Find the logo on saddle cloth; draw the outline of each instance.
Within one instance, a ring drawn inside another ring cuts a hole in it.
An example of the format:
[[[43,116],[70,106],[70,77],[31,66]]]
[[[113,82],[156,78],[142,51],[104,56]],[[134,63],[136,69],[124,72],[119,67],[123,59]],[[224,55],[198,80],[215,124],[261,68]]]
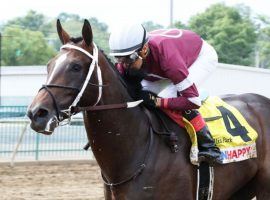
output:
[[[208,97],[203,103],[199,111],[205,120],[211,133],[211,134],[215,141],[217,146],[220,148],[222,154],[223,164],[228,163],[235,162],[257,157],[256,146],[256,140],[258,135],[256,131],[251,127],[242,115],[237,109],[231,106],[219,98],[220,97]],[[194,128],[188,120],[182,118],[179,112],[175,113],[177,112],[167,110],[163,110],[166,114],[182,127],[186,128],[191,140],[192,144],[190,155],[191,163],[198,166],[198,145],[197,140],[196,133]]]

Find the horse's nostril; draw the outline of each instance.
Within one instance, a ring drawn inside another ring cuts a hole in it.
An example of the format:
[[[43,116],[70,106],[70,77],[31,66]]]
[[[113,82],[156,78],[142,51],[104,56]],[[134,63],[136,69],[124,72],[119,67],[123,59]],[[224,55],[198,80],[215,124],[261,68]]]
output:
[[[29,110],[28,109],[27,114],[28,118],[32,120],[33,118],[33,113]]]
[[[42,118],[46,117],[48,115],[48,111],[45,109],[39,109],[35,115],[35,117]]]

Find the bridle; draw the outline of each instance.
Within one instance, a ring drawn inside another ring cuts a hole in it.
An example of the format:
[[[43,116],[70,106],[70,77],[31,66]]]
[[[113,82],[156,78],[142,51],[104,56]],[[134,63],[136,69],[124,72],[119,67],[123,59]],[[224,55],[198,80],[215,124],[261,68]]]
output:
[[[101,71],[98,62],[98,49],[94,42],[93,44],[93,55],[92,55],[88,52],[80,47],[70,44],[66,44],[61,47],[61,49],[74,49],[79,51],[83,53],[87,56],[92,59],[87,76],[83,84],[80,88],[73,87],[71,86],[67,86],[52,84],[43,84],[39,91],[45,89],[53,100],[53,105],[56,112],[56,116],[53,117],[52,122],[56,122],[57,126],[61,124],[60,123],[66,116],[68,119],[68,123],[71,119],[71,116],[77,113],[73,112],[71,112],[72,110],[71,108],[76,106],[80,100],[84,92],[95,69],[96,67],[97,69],[98,84],[90,84],[99,87],[97,99],[94,105],[92,106],[96,106],[100,100],[102,95],[102,86],[103,88],[102,81]],[[64,110],[60,110],[59,105],[58,105],[55,97],[51,91],[50,92],[50,88],[59,88],[73,90],[77,92],[77,95],[73,102],[69,107],[68,109]]]
[[[105,110],[110,109],[125,108],[129,108],[134,107],[140,104],[142,100],[137,101],[106,105],[97,105],[102,97],[102,88],[109,85],[103,85],[102,76],[100,67],[98,63],[98,49],[95,43],[93,43],[93,56],[89,52],[78,46],[70,44],[66,44],[61,47],[61,49],[74,49],[81,52],[91,59],[93,59],[89,67],[88,73],[82,86],[79,88],[68,86],[52,84],[43,84],[39,91],[45,89],[53,100],[53,104],[56,114],[50,121],[50,123],[55,123],[57,127],[60,125],[64,125],[70,122],[72,116],[81,111]],[[59,88],[73,90],[77,92],[77,95],[73,102],[68,109],[61,110],[58,104],[54,95],[50,90],[50,88]],[[98,87],[98,94],[96,102],[92,106],[82,107],[77,106],[77,105],[85,91],[87,85],[90,85]],[[92,83],[89,82],[96,67],[97,71],[98,84]],[[67,123],[61,124],[64,118],[68,119]],[[50,131],[51,130],[45,130]]]

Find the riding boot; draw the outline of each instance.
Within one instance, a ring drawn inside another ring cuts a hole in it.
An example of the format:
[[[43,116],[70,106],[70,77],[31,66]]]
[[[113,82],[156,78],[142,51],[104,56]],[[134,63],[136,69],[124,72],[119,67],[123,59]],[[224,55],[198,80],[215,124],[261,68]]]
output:
[[[198,159],[199,163],[203,161],[207,162],[211,165],[213,165],[216,163],[222,163],[221,155],[221,151],[220,150],[215,144],[214,139],[213,139],[207,126],[206,124],[201,130],[196,132],[197,136],[199,151],[198,155]]]
[[[193,126],[196,132],[197,136],[199,152],[198,155],[198,159],[199,163],[205,161],[203,162],[207,162],[211,165],[214,165],[214,163],[222,163],[221,154],[220,149],[216,146],[214,141],[206,124],[200,113],[196,110],[190,110],[183,112],[183,117],[190,121],[190,122]]]

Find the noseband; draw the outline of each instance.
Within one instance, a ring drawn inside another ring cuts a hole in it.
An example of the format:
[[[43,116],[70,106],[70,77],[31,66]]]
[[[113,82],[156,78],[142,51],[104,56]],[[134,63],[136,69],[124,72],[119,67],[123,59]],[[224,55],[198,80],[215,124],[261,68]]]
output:
[[[63,118],[64,117],[60,114],[63,113],[60,109],[56,101],[56,99],[52,92],[51,92],[49,88],[57,88],[68,89],[76,91],[78,94],[80,91],[80,89],[78,88],[73,87],[69,86],[65,86],[52,84],[47,84],[42,85],[42,86],[39,91],[43,89],[45,89],[48,93],[52,99],[53,100],[53,104],[56,111],[56,118],[58,121],[59,123]]]

